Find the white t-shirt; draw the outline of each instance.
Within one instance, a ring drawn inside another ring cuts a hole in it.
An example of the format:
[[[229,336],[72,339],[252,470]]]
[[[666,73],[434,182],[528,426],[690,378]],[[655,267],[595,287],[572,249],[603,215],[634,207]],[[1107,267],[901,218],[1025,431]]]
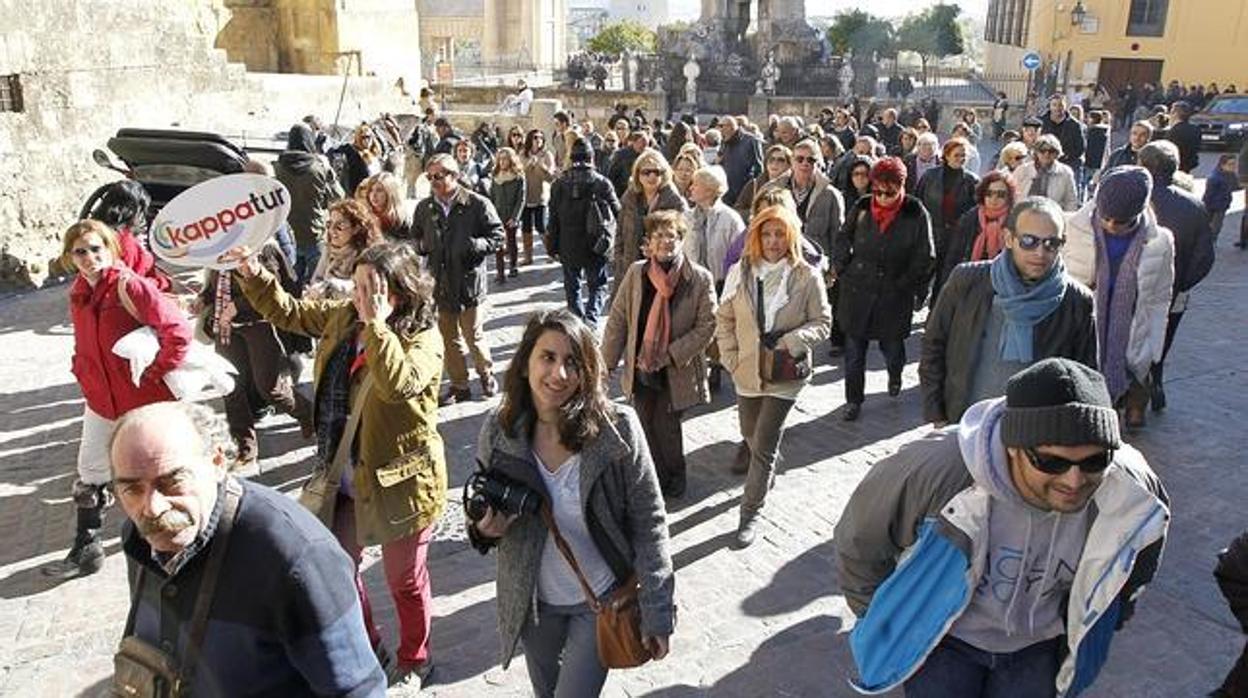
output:
[[[610,589],[616,579],[591,537],[581,505],[580,488],[580,474],[581,458],[579,454],[572,455],[553,473],[546,468],[535,451],[534,456],[550,497],[553,516],[562,535],[595,595],[600,596]],[[575,605],[586,601],[584,593],[573,570],[558,549],[552,534],[548,533],[539,568],[537,591],[539,599],[548,604],[564,606]]]

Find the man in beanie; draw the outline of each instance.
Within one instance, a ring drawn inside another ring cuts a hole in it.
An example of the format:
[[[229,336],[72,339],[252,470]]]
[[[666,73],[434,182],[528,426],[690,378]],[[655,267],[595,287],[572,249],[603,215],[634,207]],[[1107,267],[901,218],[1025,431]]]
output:
[[[972,698],[1003,695],[1036,696],[1075,695],[1092,685],[1107,656],[1112,635],[1130,616],[1138,593],[1156,571],[1170,517],[1164,489],[1139,452],[1121,441],[1116,412],[1101,374],[1074,360],[1050,357],[1011,377],[1004,397],[976,402],[955,426],[933,432],[874,465],[854,492],[835,530],[839,584],[858,621],[850,637],[859,690],[883,693],[904,682],[906,698]]]
[[[1043,197],[1028,197],[1014,205],[1006,217],[1002,234],[1005,249],[992,260],[959,264],[952,272],[926,322],[919,372],[926,420],[939,427],[960,419],[967,408],[980,400],[1003,395],[1008,377],[1036,361],[1051,356],[1064,356],[1096,368],[1097,338],[1091,290],[1069,276],[1059,254],[1065,241],[1065,217],[1055,202]]]
[[[1163,386],[1164,361],[1169,352],[1192,290],[1212,270],[1215,254],[1214,235],[1205,205],[1189,192],[1173,183],[1174,174],[1180,167],[1179,149],[1170,140],[1159,140],[1147,144],[1139,150],[1139,165],[1149,170],[1154,180],[1150,200],[1159,224],[1171,231],[1175,243],[1173,298],[1169,311],[1162,356],[1152,369],[1151,401],[1154,412],[1165,408],[1166,398]]]
[[[593,162],[593,149],[585,139],[577,138],[570,148],[570,167],[552,185],[547,236],[544,241],[548,254],[562,264],[567,308],[596,329],[602,309],[607,287],[607,273],[618,215],[621,207],[611,182],[597,171]],[[583,305],[581,298],[581,281],[583,276],[587,287],[587,299]],[[592,216],[591,207],[596,211]]]
[[[1095,197],[1068,220],[1065,259],[1070,275],[1094,289],[1099,346],[1099,363],[1115,405],[1124,409],[1127,428],[1143,428],[1145,409],[1151,397],[1151,370],[1163,357],[1167,323],[1175,276],[1173,235],[1159,223],[1148,204],[1153,184],[1152,176],[1142,167],[1126,166],[1110,169],[1103,175]]]

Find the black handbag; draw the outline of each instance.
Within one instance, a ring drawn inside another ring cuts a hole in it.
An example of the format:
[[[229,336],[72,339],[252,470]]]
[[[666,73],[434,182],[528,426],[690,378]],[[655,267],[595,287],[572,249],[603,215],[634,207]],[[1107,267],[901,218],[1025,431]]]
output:
[[[587,229],[591,234],[596,233],[591,249],[597,255],[608,259],[612,253],[616,232],[617,222],[606,202],[601,200],[594,192],[591,183],[591,195],[589,209],[587,216]]]

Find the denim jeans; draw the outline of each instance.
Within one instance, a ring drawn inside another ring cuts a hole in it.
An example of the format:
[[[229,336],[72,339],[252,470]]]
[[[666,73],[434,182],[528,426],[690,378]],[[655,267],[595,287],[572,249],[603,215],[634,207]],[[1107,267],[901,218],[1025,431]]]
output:
[[[301,247],[296,249],[294,271],[299,289],[303,289],[309,282],[319,262],[321,251],[319,246],[314,245],[309,247]]]
[[[563,269],[564,283],[567,306],[570,311],[583,319],[592,327],[596,328],[603,308],[608,283],[606,261],[605,259],[595,257],[586,266],[580,267],[564,264]],[[587,288],[587,301],[583,304],[581,298],[581,279],[583,273]]]
[[[1058,651],[1061,637],[1037,643],[1011,653],[992,653],[983,651],[950,636],[946,636],[927,658],[920,670],[905,682],[904,689],[906,698],[1050,698],[1056,695],[1056,676],[1059,668]]]
[[[520,636],[533,693],[539,698],[576,698],[599,695],[607,675],[607,669],[602,666],[597,654],[596,615],[585,603],[569,606],[555,606],[538,601],[536,617],[525,624]]]

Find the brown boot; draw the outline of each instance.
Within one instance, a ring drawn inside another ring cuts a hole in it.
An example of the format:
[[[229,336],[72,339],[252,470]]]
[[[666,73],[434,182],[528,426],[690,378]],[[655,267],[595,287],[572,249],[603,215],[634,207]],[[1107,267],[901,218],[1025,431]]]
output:
[[[522,231],[523,261],[522,266],[530,266],[533,262],[533,232],[529,230]]]

